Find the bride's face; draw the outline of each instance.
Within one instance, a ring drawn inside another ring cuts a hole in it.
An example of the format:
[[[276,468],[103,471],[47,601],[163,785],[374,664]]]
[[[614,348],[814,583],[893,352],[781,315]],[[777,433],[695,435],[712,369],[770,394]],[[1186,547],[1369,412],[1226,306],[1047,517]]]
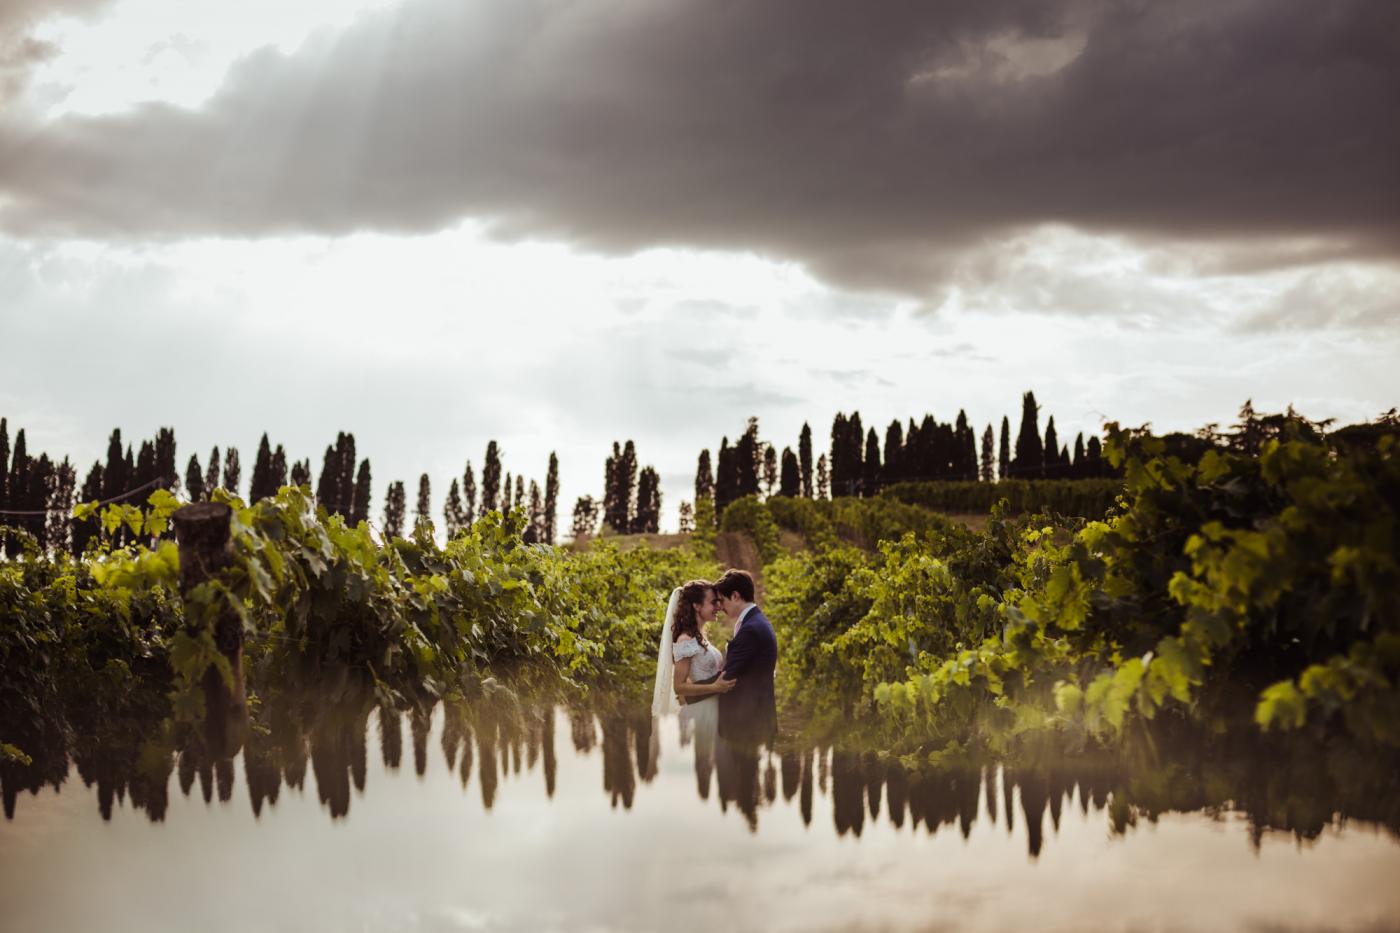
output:
[[[713,590],[708,590],[702,602],[699,604],[697,613],[698,619],[702,625],[715,620],[719,607],[717,593]]]

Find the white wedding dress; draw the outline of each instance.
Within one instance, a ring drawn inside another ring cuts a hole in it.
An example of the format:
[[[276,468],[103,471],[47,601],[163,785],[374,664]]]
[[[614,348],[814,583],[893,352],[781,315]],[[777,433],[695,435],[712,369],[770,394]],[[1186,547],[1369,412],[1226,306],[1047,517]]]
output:
[[[708,696],[696,698],[680,709],[681,733],[683,744],[693,734],[700,740],[712,738],[717,729],[719,700],[717,693]],[[697,682],[709,680],[719,675],[723,665],[723,657],[717,648],[710,644],[702,646],[696,640],[685,640],[673,645],[673,658],[676,663],[691,658],[690,681]]]

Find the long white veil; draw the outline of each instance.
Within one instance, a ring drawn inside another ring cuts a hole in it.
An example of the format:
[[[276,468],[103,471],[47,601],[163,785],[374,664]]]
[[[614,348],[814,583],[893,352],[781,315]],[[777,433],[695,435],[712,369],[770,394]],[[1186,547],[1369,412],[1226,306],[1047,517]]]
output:
[[[674,692],[674,660],[672,654],[672,620],[680,598],[681,589],[676,587],[671,594],[662,622],[652,706],[652,716],[655,718],[679,712],[680,707]]]

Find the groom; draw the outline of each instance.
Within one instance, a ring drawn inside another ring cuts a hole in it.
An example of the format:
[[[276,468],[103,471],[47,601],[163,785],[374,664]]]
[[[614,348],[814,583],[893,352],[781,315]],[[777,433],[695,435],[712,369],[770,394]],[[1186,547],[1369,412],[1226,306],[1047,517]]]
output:
[[[719,695],[719,736],[729,742],[750,745],[770,743],[776,732],[776,713],[774,677],[778,648],[773,628],[763,613],[754,603],[755,588],[752,576],[743,570],[730,569],[714,585],[722,611],[735,622],[735,632],[728,647],[722,680],[738,680],[734,689]]]

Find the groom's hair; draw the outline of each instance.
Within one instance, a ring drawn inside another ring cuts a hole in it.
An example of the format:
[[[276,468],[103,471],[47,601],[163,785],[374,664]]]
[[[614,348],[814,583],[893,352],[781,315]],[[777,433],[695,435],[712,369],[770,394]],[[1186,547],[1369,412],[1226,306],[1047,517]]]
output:
[[[727,598],[737,594],[747,602],[753,603],[755,595],[755,586],[753,578],[748,572],[738,569],[728,569],[713,586],[720,596]]]

